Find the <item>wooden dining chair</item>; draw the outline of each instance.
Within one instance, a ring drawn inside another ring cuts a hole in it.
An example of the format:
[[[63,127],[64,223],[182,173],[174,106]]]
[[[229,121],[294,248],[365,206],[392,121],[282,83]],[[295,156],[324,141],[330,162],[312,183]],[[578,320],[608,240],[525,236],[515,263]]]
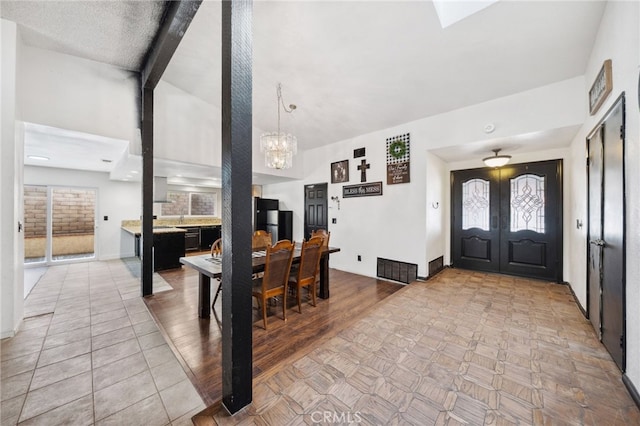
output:
[[[320,236],[315,236],[306,241],[303,240],[302,244],[300,261],[295,275],[289,277],[289,285],[296,290],[297,303],[299,308],[299,313],[301,313],[301,291],[303,287],[310,287],[310,291],[312,300],[312,305],[316,307],[316,279],[319,274],[319,267],[320,259],[323,247],[323,238]]]
[[[324,248],[329,246],[330,232],[324,229],[319,229],[312,231],[311,236],[312,237],[319,236],[323,237],[323,244]]]
[[[258,230],[253,233],[252,239],[252,249],[265,248],[272,244],[272,238],[271,233],[263,230]]]
[[[211,249],[211,253],[212,257],[218,258],[221,257],[222,253],[222,239],[220,238],[213,242]],[[212,303],[212,309],[214,309],[214,306],[220,293],[222,288],[221,285],[221,279],[217,278],[218,283],[218,287]]]
[[[288,240],[282,240],[277,242],[274,246],[267,245],[264,272],[262,277],[253,280],[253,290],[252,295],[257,299],[262,310],[265,331],[267,329],[267,317],[266,312],[268,299],[277,296],[282,296],[283,312],[283,320],[286,321],[286,305],[287,289],[294,248],[294,243]]]

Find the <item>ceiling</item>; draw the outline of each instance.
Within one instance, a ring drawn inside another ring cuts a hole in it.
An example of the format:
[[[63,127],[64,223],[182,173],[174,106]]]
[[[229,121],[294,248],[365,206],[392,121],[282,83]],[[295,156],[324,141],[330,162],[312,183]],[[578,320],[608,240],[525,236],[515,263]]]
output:
[[[297,104],[296,112],[282,116],[282,128],[297,135],[300,150],[332,143],[584,74],[605,4],[599,1],[506,1],[502,0],[442,29],[432,1],[302,1],[298,2],[254,1],[253,34],[253,124],[264,131],[274,130],[276,123],[276,83],[282,82],[285,104]],[[142,1],[2,2],[2,17],[16,21],[25,28],[23,38],[26,44],[71,54],[129,69],[137,69],[158,24],[165,2]],[[162,79],[220,108],[220,2],[205,0],[199,10]],[[575,134],[561,128],[557,135],[525,135],[515,144],[521,149],[540,149],[551,140],[555,147],[568,145]],[[457,148],[437,150],[442,158],[459,158],[461,151]]]

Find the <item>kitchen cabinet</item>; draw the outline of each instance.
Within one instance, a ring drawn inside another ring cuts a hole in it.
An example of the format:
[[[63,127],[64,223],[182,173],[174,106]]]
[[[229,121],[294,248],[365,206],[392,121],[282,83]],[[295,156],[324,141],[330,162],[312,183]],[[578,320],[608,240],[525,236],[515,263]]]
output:
[[[213,226],[204,226],[200,228],[200,250],[207,250],[211,249],[212,243],[221,237],[221,225],[215,225]]]
[[[179,258],[185,256],[185,237],[183,232],[177,232],[173,233],[154,233],[154,245],[153,249],[154,253],[154,271],[158,271],[176,268],[180,268],[181,264]]]

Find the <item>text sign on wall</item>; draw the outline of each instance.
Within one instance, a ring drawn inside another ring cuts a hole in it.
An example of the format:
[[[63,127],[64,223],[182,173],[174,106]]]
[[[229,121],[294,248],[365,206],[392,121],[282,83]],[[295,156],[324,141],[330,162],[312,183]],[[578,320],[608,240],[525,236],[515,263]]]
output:
[[[410,134],[406,133],[398,136],[391,137],[386,139],[387,163],[387,185],[406,183],[410,183]]]
[[[380,182],[375,182],[352,185],[343,186],[343,198],[348,198],[368,196],[382,196],[382,181],[378,181]]]

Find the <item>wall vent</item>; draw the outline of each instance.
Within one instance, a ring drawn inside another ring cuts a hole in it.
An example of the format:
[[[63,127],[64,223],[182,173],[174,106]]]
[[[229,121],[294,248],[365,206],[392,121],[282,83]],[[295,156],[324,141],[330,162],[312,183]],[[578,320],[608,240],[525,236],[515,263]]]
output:
[[[429,278],[433,277],[434,275],[443,270],[444,267],[443,256],[441,256],[429,262],[428,266],[428,270]]]
[[[377,258],[377,277],[383,278],[401,282],[409,284],[417,279],[417,273],[418,269],[417,264],[413,264],[399,261],[381,258]]]

